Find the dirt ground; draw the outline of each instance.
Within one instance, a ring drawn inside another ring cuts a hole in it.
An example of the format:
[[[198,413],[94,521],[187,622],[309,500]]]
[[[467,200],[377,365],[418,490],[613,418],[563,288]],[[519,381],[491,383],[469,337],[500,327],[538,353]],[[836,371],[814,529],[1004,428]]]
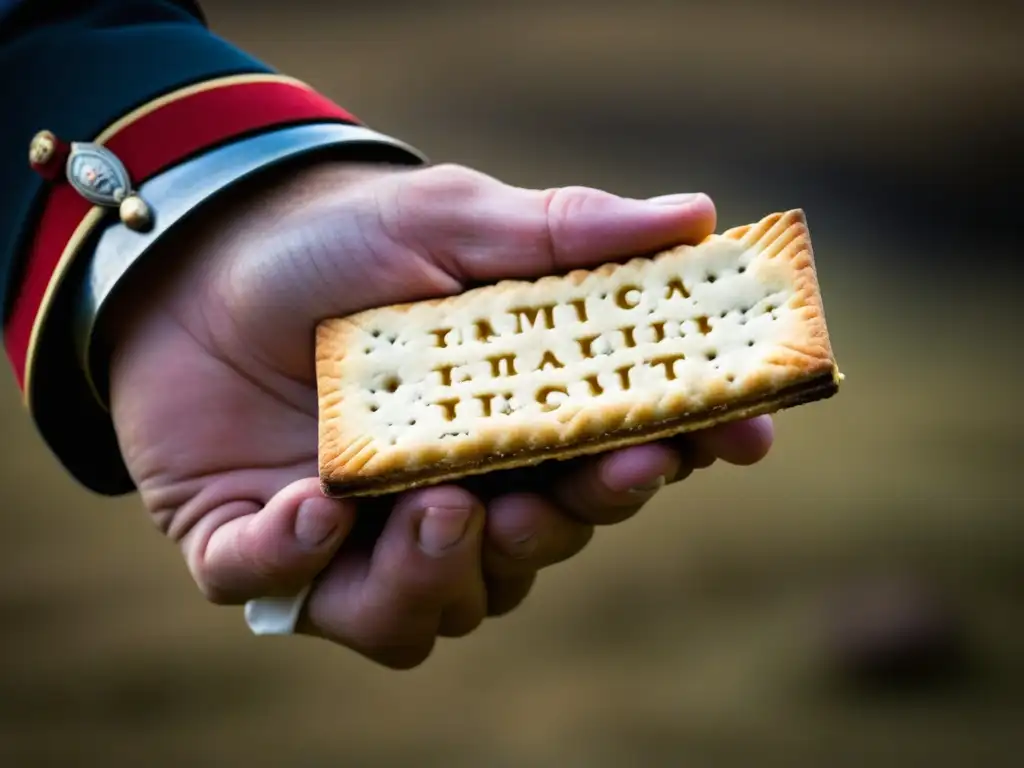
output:
[[[439,2],[242,3],[204,2],[215,30],[277,66],[320,87],[376,128],[412,141],[435,160],[462,162],[522,185],[587,184],[642,196],[701,189],[715,196],[723,228],[799,205],[809,216],[833,341],[848,381],[838,398],[779,416],[777,449],[752,470],[716,466],[670,492],[632,522],[600,534],[580,557],[546,573],[525,607],[464,640],[443,643],[426,666],[406,674],[383,671],[342,650],[311,641],[251,638],[239,611],[204,604],[173,547],[158,537],[133,497],[111,500],[90,496],[65,477],[31,429],[8,375],[0,386],[4,438],[0,477],[0,765],[5,766],[568,766],[1011,766],[1024,744],[1024,507],[1019,486],[1024,420],[1015,397],[1021,374],[1018,307],[1019,189],[1011,185],[1024,112],[1020,25],[1005,3],[963,3],[960,12],[925,4],[819,4],[813,13],[785,3]],[[857,656],[849,645],[870,626],[856,595],[909,628]],[[923,598],[894,603],[907,584],[935,598],[934,620]],[[843,644],[832,630],[836,615],[848,617]]]

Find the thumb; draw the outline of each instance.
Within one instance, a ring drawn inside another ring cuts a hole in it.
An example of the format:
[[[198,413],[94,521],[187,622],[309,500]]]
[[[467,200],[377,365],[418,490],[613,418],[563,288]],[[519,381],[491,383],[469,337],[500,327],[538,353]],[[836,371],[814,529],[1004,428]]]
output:
[[[313,355],[312,343],[296,344],[297,339],[311,339],[310,326],[326,318],[344,316],[369,308],[454,294],[474,283],[533,278],[647,254],[677,245],[696,243],[715,231],[716,213],[711,199],[702,193],[652,201],[632,199],[588,187],[563,187],[549,190],[523,189],[461,166],[443,165],[420,169],[336,178],[328,173],[320,185],[286,189],[276,204],[287,213],[267,217],[273,224],[241,229],[242,241],[222,250],[227,256],[218,272],[218,312],[225,310],[261,358],[271,361],[277,371],[297,380],[307,380]]]
[[[276,494],[262,507],[255,501],[232,501],[209,513],[181,542],[193,577],[206,597],[212,602],[220,604],[239,604],[255,598],[289,595],[304,587],[326,566],[351,530],[355,519],[355,505],[352,501],[332,499],[322,495],[318,478],[306,478],[290,484]]]
[[[544,190],[522,189],[479,175],[471,195],[462,190],[448,194],[442,178],[426,187],[421,207],[406,205],[407,218],[402,220],[402,231],[415,238],[421,250],[432,254],[435,261],[460,283],[531,278],[643,255],[678,245],[697,243],[715,231],[716,209],[709,196],[700,193],[667,195],[649,200],[627,198],[597,189],[575,186]]]

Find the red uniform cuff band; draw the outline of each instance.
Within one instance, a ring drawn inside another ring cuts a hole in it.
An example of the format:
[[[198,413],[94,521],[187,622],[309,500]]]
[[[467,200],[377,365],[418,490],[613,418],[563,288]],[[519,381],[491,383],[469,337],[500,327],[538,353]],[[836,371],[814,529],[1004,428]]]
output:
[[[268,129],[310,122],[335,122],[360,125],[355,117],[302,83],[276,74],[229,77],[202,83],[162,96],[118,120],[89,142],[111,152],[127,174],[128,192],[149,178],[219,144]],[[18,294],[5,328],[5,346],[19,386],[28,402],[36,339],[60,282],[83,244],[113,210],[85,197],[91,190],[108,194],[113,185],[103,163],[78,163],[73,172],[77,186],[70,184],[62,169],[69,146],[66,142],[77,138],[45,135],[30,149],[30,162],[51,183],[35,226]],[[127,215],[150,214],[143,206],[128,210]]]
[[[107,408],[107,356],[109,352],[96,336],[111,298],[126,289],[125,280],[159,241],[186,224],[188,219],[214,199],[274,168],[318,162],[358,162],[408,166],[424,164],[428,160],[415,148],[366,127],[329,122],[298,125],[268,131],[215,148],[170,169],[141,184],[138,192],[159,214],[146,232],[120,225],[104,227],[81,258],[84,267],[81,280],[76,277],[72,328],[78,365],[99,407]],[[41,348],[37,369],[43,371],[42,358],[50,352]],[[37,406],[52,407],[39,400]]]

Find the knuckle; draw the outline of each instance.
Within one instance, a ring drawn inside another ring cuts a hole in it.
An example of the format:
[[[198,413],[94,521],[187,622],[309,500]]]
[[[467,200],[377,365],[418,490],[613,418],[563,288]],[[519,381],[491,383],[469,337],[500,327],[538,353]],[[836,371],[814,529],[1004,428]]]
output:
[[[198,591],[206,601],[214,605],[223,606],[233,604],[232,595],[220,584],[215,570],[207,559],[205,548],[191,547],[186,550],[186,562],[189,572]]]
[[[516,578],[526,576],[536,571],[572,558],[584,549],[594,536],[594,524],[590,521],[558,517],[537,526],[528,537],[520,531],[516,537],[494,533],[484,553],[484,566],[488,576],[502,578]]]
[[[564,220],[570,218],[580,211],[594,191],[581,186],[566,186],[547,190],[547,210],[551,221]]]
[[[591,525],[579,525],[575,531],[575,535],[571,544],[568,549],[570,556],[577,554],[587,547],[594,536],[595,528]]]
[[[275,546],[252,547],[247,560],[252,576],[262,582],[277,582],[288,575],[287,560],[286,555]]]
[[[452,555],[420,563],[422,567],[408,569],[407,573],[399,573],[389,586],[393,604],[401,607],[411,620],[418,620],[425,616],[439,614],[443,608],[462,593],[468,580],[472,578],[473,565]]]
[[[376,662],[387,668],[398,671],[405,671],[414,669],[425,663],[432,654],[435,646],[435,640],[431,640],[414,644],[395,646],[385,646],[372,649],[367,655]]]
[[[517,609],[525,600],[527,596],[524,594],[511,597],[503,596],[496,598],[489,602],[488,612],[491,617],[496,618],[508,615]]]
[[[400,177],[397,195],[403,209],[411,210],[436,208],[440,201],[448,206],[464,205],[475,198],[485,189],[491,177],[467,167],[455,164],[442,164],[423,169]]]
[[[549,190],[546,194],[546,210],[548,226],[552,239],[557,239],[568,223],[586,209],[589,203],[594,199],[595,191],[589,188],[580,186],[567,186]]]
[[[548,556],[543,563],[539,564],[539,568],[563,562],[579,554],[590,542],[594,534],[594,527],[590,524],[585,525],[581,524],[573,527],[559,536],[550,549]]]
[[[441,573],[422,572],[422,582],[404,585],[395,595],[395,604],[403,607],[408,613],[411,621],[419,621],[421,617],[439,615],[445,606],[458,596],[462,589],[463,578]]]
[[[475,192],[488,178],[485,174],[465,166],[453,163],[443,163],[423,169],[418,177],[419,182],[424,188],[428,188],[432,191],[445,191],[455,193]]]
[[[572,222],[587,205],[593,192],[584,187],[572,186],[547,190],[544,194],[544,219],[542,237],[539,247],[551,262],[551,269],[556,269],[561,254],[573,249],[572,235],[573,229]]]
[[[240,594],[242,584],[271,586],[276,589],[298,588],[297,577],[290,565],[286,550],[282,545],[264,537],[240,535],[234,544],[231,561],[244,568],[244,574],[227,565],[222,552],[213,553],[206,547],[192,549],[187,556],[189,570],[200,593],[208,603],[220,606],[236,605],[245,601],[247,596]]]
[[[509,614],[523,603],[531,592],[537,577],[537,573],[531,573],[530,575],[494,583],[488,591],[487,602],[487,616],[497,617]]]
[[[448,638],[459,638],[467,636],[478,629],[486,618],[486,605],[482,604],[472,610],[459,611],[456,615],[444,617],[441,623],[440,636]]]
[[[470,620],[461,620],[445,625],[440,633],[444,638],[455,639],[466,637],[478,629],[483,621],[484,617],[483,616]]]
[[[200,593],[206,601],[214,605],[221,606],[225,606],[234,605],[237,601],[231,593],[217,585],[216,583],[204,574],[201,569],[199,572],[193,574],[193,579]]]
[[[418,244],[435,234],[438,227],[458,217],[484,190],[489,177],[464,166],[453,164],[441,164],[397,175],[385,194],[378,196],[377,219],[376,225],[391,244]]]
[[[362,607],[347,621],[343,638],[339,638],[343,644],[376,663],[392,669],[410,669],[420,665],[431,655],[437,641],[441,615],[439,610],[417,606],[401,605],[388,600],[386,606],[376,602]]]
[[[253,580],[263,583],[283,584],[292,576],[296,566],[300,564],[296,559],[293,544],[287,538],[276,535],[273,529],[253,525],[246,528],[239,536],[237,542],[239,561],[243,562]]]

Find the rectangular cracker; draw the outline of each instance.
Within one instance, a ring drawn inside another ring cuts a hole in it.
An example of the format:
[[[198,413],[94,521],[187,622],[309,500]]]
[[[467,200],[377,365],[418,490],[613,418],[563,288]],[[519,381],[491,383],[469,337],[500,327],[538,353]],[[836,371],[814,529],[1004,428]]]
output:
[[[829,341],[806,220],[801,210],[791,210],[653,256],[529,281],[506,281],[442,299],[378,308],[319,324],[316,339],[320,417],[319,462],[323,491],[332,496],[379,495],[489,472],[607,451],[827,398],[836,393],[841,379]]]

